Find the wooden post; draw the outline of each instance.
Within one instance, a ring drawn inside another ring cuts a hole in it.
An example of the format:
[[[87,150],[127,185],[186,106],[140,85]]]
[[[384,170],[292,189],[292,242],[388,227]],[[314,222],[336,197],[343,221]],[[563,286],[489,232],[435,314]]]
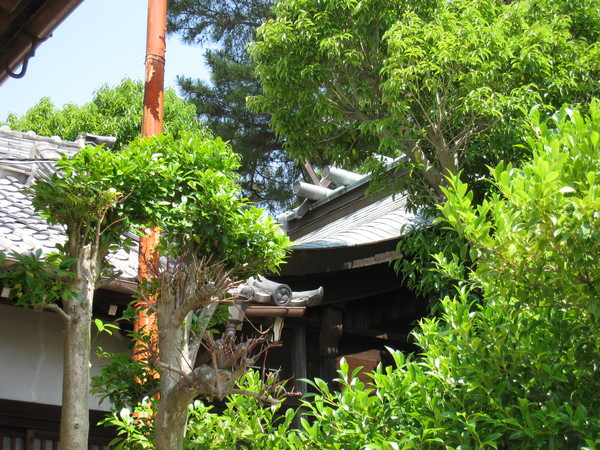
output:
[[[336,378],[336,359],[339,353],[338,345],[343,331],[343,315],[341,310],[333,308],[326,308],[323,312],[321,329],[319,338],[320,354],[320,374],[321,378],[330,383]]]
[[[142,136],[148,137],[162,133],[163,119],[165,57],[166,49],[166,30],[167,0],[148,0],[147,40],[146,45],[144,106],[142,124]]]
[[[162,133],[163,118],[164,78],[166,43],[166,26],[167,0],[148,0],[147,40],[146,45],[144,105],[142,123],[142,136],[147,137]],[[140,237],[138,265],[138,275],[139,281],[156,276],[158,267],[158,255],[156,249],[159,239],[160,231],[158,227],[144,229],[144,235]],[[134,331],[141,332],[147,330],[156,331],[155,319],[144,303],[138,303],[134,325]],[[142,358],[145,356],[134,352],[134,358]]]
[[[292,367],[294,375],[294,390],[298,393],[303,395],[307,393],[307,383],[299,379],[307,379],[307,365],[306,342],[306,327],[302,324],[294,324],[293,329]],[[298,410],[292,422],[292,427],[296,429],[301,429],[301,419],[304,408],[300,407]]]
[[[301,381],[299,380],[307,378],[307,365],[306,342],[306,334],[305,325],[301,324],[294,324],[293,328],[294,332],[293,346],[293,351],[292,355],[293,359],[292,364],[294,375],[294,387],[297,392],[303,394],[307,393],[307,385],[305,381]]]

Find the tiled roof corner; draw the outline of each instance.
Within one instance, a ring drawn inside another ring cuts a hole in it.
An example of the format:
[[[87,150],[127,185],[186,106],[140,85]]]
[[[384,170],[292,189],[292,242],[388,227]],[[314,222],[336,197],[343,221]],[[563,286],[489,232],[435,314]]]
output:
[[[73,155],[82,147],[77,143],[63,140],[57,137],[50,138],[39,136],[32,132],[23,133],[11,130],[6,125],[0,128],[0,251],[7,253],[16,252],[22,254],[34,252],[39,249],[45,254],[55,251],[57,244],[64,244],[66,237],[62,226],[48,224],[33,208],[31,194],[26,193],[26,189],[36,178],[53,172],[54,163],[62,154]],[[137,252],[129,254],[120,250],[109,255],[109,261],[117,270],[122,272],[121,279],[134,280],[137,275]]]
[[[40,136],[31,131],[27,132],[12,131],[8,126],[1,126],[0,131],[0,177],[13,176],[26,186],[30,186],[37,177],[49,175],[53,170],[54,162],[63,154],[70,156],[74,155],[81,147],[78,143],[62,140],[58,136],[48,137]]]
[[[372,174],[359,175],[339,168],[329,167],[322,170],[323,180],[333,181],[338,188],[325,190],[321,187],[302,183],[293,191],[302,194],[310,194],[314,191],[322,196],[300,195],[305,198],[301,206],[291,211],[281,214],[277,218],[282,227],[293,239],[295,249],[319,249],[362,246],[398,239],[412,226],[426,225],[429,220],[411,212],[406,207],[406,193],[393,193],[393,189],[390,185],[386,194],[371,194],[368,189],[372,179]],[[386,173],[391,173],[405,158],[399,158],[386,160]]]

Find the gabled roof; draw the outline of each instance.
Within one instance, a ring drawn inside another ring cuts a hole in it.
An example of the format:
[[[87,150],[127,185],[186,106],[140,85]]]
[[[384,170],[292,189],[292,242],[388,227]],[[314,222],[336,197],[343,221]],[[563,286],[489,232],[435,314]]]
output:
[[[39,249],[45,254],[56,251],[56,244],[63,244],[65,240],[64,228],[59,225],[50,225],[34,211],[31,200],[32,196],[23,191],[36,179],[52,172],[55,161],[63,154],[72,155],[92,140],[97,141],[97,136],[87,137],[83,136],[76,141],[64,141],[57,137],[50,138],[39,136],[31,132],[24,133],[13,131],[6,127],[0,127],[0,250],[8,254],[14,252],[22,254],[34,252]],[[129,254],[121,250],[111,254],[109,259],[116,269],[122,272],[122,279],[133,280],[137,277],[137,253],[133,251]]]

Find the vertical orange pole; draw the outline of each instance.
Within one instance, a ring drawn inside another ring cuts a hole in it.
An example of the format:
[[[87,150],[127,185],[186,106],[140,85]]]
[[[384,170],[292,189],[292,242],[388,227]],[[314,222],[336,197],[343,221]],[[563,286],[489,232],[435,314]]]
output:
[[[166,28],[167,0],[149,0],[148,5],[148,16],[146,54],[145,65],[146,69],[143,120],[142,129],[142,136],[147,137],[162,133],[163,117],[164,83],[164,78],[166,43]]]
[[[148,0],[147,44],[146,42],[144,106],[142,124],[142,136],[149,137],[162,133],[163,118],[165,54],[166,50],[166,28],[167,0]],[[156,249],[160,232],[158,227],[144,229],[144,236],[140,237],[138,277],[140,281],[146,278],[150,278],[156,275],[158,266],[158,255]],[[144,303],[139,303],[137,309],[137,317],[134,323],[134,331],[156,331],[155,319]],[[137,353],[137,359],[144,356]]]

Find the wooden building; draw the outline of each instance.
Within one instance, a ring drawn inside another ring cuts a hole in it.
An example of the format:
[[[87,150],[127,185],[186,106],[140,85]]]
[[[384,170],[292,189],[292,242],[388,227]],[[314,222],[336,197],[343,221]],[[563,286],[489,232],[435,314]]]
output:
[[[286,318],[281,347],[271,352],[268,361],[270,367],[282,367],[284,377],[308,378],[319,377],[329,381],[335,378],[340,358],[344,356],[352,367],[363,366],[367,371],[389,361],[387,347],[409,351],[415,350],[408,335],[417,320],[426,314],[426,302],[418,298],[402,284],[401,276],[395,272],[392,262],[401,256],[396,247],[404,230],[422,219],[406,211],[406,198],[402,195],[370,193],[371,175],[362,176],[334,168],[327,168],[319,185],[302,183],[295,186],[294,191],[307,198],[301,206],[278,217],[284,229],[295,243],[292,253],[278,275],[270,275],[271,279],[288,285],[295,291],[303,291],[322,287],[324,291],[322,302],[315,306],[308,306],[303,316]],[[303,391],[305,386],[298,382],[295,389]],[[329,189],[327,184],[338,188]]]

